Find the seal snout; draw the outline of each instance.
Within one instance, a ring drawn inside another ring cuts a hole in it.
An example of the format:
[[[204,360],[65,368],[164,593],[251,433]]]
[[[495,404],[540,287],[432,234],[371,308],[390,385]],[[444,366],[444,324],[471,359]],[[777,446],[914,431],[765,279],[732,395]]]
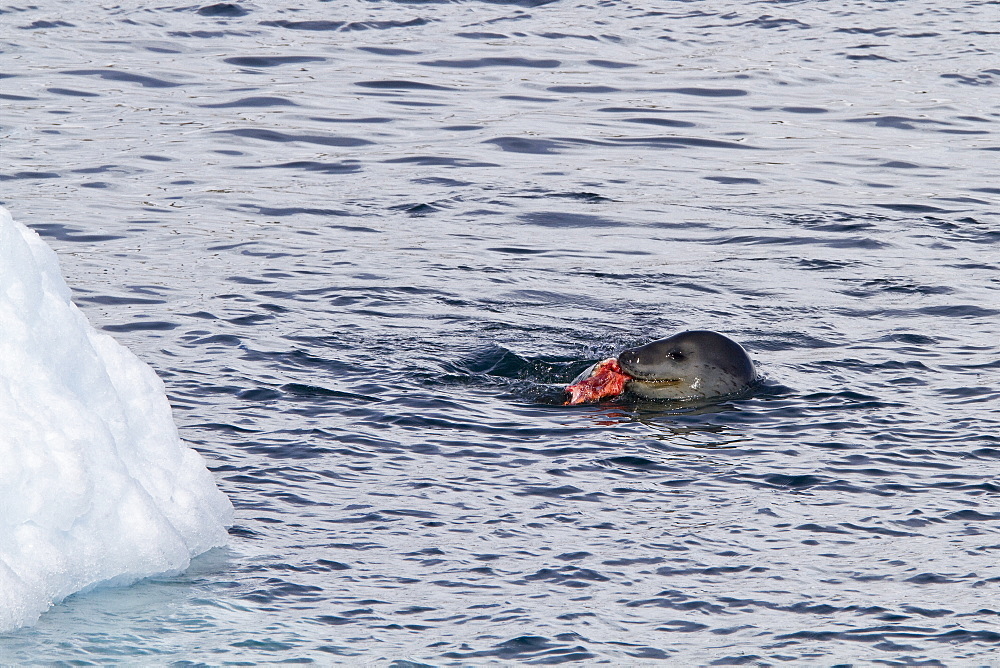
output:
[[[628,349],[619,354],[617,359],[620,366],[624,369],[634,368],[634,366],[639,362],[639,354],[633,349]]]
[[[645,347],[638,347],[625,350],[620,353],[617,359],[619,365],[622,371],[634,379],[652,379],[657,377],[657,373],[651,373],[649,368],[649,360],[644,357]]]

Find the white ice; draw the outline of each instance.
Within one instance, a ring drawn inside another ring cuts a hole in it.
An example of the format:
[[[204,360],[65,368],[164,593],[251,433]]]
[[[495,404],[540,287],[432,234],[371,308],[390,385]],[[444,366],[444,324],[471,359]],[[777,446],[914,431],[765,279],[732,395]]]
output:
[[[34,233],[0,207],[0,632],[34,623],[45,610],[73,593],[100,584],[127,584],[147,576],[185,570],[193,556],[225,543],[233,509],[227,497],[219,490],[202,457],[179,439],[162,383],[153,370],[108,335],[97,332],[71,300],[54,252]]]

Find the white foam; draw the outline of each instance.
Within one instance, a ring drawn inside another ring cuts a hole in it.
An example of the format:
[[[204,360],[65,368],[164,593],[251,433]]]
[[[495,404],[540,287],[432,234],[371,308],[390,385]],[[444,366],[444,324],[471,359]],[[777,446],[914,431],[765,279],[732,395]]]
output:
[[[56,255],[37,234],[14,220],[0,207],[0,632],[32,623],[53,604],[78,591],[102,583],[125,584],[147,576],[184,570],[193,556],[225,543],[233,509],[228,499],[217,487],[201,456],[180,441],[163,386],[153,370],[108,335],[97,332],[70,299],[70,292],[60,273]]]

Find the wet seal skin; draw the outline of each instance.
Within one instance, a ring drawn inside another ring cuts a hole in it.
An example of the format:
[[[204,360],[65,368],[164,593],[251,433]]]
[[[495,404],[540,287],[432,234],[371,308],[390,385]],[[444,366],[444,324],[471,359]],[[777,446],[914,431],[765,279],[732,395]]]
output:
[[[704,399],[738,393],[750,387],[759,378],[755,367],[744,349],[736,342],[721,334],[712,331],[694,330],[681,333],[637,347],[628,349],[619,354],[613,369],[608,368],[614,358],[598,363],[584,371],[566,390],[569,396],[566,405],[596,401],[619,394],[624,390],[645,398],[679,400]]]
[[[721,334],[709,330],[686,331],[639,347],[626,350],[619,354],[618,361],[623,372],[631,377],[625,388],[640,396],[657,399],[700,399],[736,393],[747,389],[758,377],[755,367],[744,349],[736,342]]]

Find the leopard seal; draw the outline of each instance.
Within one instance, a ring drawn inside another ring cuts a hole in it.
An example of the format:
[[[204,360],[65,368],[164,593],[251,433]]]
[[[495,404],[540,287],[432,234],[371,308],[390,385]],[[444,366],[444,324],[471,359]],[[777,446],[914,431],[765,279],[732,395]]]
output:
[[[630,377],[626,384],[626,390],[645,398],[680,400],[704,399],[738,393],[750,387],[758,378],[757,371],[745,350],[733,340],[717,332],[692,329],[647,344],[622,351],[617,358],[621,371]]]

